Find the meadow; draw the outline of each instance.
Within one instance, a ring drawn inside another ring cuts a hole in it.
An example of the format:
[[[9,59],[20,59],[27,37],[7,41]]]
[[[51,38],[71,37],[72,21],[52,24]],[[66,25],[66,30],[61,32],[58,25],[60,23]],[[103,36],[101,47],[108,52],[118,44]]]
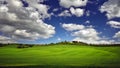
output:
[[[108,47],[110,46],[103,47],[99,47],[79,45],[73,44],[75,45],[65,44],[55,44],[57,45],[44,46],[46,45],[39,46],[35,46],[27,48],[17,48],[18,45],[10,45],[2,47],[0,47],[0,67],[7,68],[16,68],[14,67],[21,68],[53,68],[120,68],[120,46],[116,46]]]

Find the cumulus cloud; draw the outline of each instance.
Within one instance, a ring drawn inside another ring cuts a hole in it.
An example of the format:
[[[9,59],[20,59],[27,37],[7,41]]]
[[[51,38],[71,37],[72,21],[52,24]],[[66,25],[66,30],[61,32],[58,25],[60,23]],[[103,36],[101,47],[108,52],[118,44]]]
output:
[[[55,12],[59,10],[60,9],[57,8],[53,9],[53,12]]]
[[[40,18],[44,19],[45,18],[50,17],[50,14],[48,12],[49,6],[42,4],[38,3],[42,1],[36,0],[26,0],[27,4],[28,2],[30,6],[27,8],[27,9],[31,11],[36,11],[34,10],[38,9],[39,17]]]
[[[66,23],[62,24],[62,27],[68,31],[80,30],[85,28],[85,26],[83,25],[74,24],[70,23],[71,24],[64,24]]]
[[[50,17],[50,16],[48,12],[49,7],[46,5],[39,3],[39,0],[23,0],[29,4],[29,6],[25,7],[23,7],[23,2],[22,4],[21,0],[3,0],[1,1],[5,1],[8,3],[6,4],[0,4],[0,32],[1,32],[6,36],[10,37],[14,39],[19,39],[17,40],[22,39],[30,40],[41,39],[45,39],[49,38],[53,36],[54,33],[55,35],[55,27],[51,26],[53,25],[45,24],[47,23],[43,22],[43,19]]]
[[[88,1],[89,0],[60,0],[59,4],[61,4],[59,5],[65,8],[70,8],[72,6],[77,7],[86,6],[86,5]]]
[[[83,16],[84,12],[84,9],[78,8],[74,9],[76,8],[71,7],[70,10],[71,13],[76,16],[79,17]]]
[[[10,38],[9,37],[1,36],[0,37],[0,43],[18,43],[16,42]]]
[[[66,16],[64,17],[68,16],[66,17],[70,16],[68,17],[72,16],[68,10],[65,10],[58,15],[59,16]]]
[[[73,15],[77,16],[75,17],[79,17],[83,16],[84,12],[84,9],[78,8],[74,9],[76,8],[71,7],[69,10],[65,10],[58,15],[59,16],[66,16],[64,17],[68,16],[66,17],[70,16],[69,17]]]
[[[90,24],[90,21],[88,20],[84,23],[89,24]]]
[[[61,41],[61,38],[57,38],[58,41]]]
[[[106,15],[108,18],[109,19],[115,18],[119,18],[120,16],[120,0],[109,0],[103,4],[100,9],[101,12],[107,12]]]
[[[120,40],[120,32],[119,30],[116,34],[115,32],[114,38],[119,38]]]
[[[113,40],[103,40],[105,39],[101,40],[95,40],[93,39],[89,40],[77,37],[72,40],[74,41],[78,41],[83,42],[89,44],[107,44],[118,43]]]
[[[114,41],[104,39],[99,36],[100,33],[96,31],[93,27],[83,26],[85,25],[73,24],[62,24],[62,26],[65,30],[70,31],[71,31],[72,36],[76,37],[72,40],[77,41],[79,41],[84,42],[90,44],[90,43],[93,44],[109,44]]]
[[[110,21],[106,23],[109,24],[111,27],[116,28],[120,28],[120,22],[114,21]]]
[[[77,31],[73,33],[73,36],[77,36],[81,38],[85,38],[86,39],[87,38],[89,40],[98,40],[99,39],[98,34],[98,33],[95,29],[91,28],[87,29],[85,29]]]

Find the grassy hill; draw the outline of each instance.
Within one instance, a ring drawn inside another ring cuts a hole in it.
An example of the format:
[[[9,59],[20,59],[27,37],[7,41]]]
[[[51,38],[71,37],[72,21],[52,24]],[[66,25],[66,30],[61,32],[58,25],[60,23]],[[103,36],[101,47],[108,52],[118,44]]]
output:
[[[29,67],[34,68],[66,68],[85,68],[92,67],[90,68],[102,67],[107,68],[111,67],[115,68],[120,67],[120,48],[119,46],[115,47],[103,47],[85,46],[78,45],[62,44],[56,44],[49,46],[35,46],[27,48],[17,48],[18,45],[12,45],[1,47],[0,48],[0,67],[15,67],[22,68],[20,67],[31,68]]]

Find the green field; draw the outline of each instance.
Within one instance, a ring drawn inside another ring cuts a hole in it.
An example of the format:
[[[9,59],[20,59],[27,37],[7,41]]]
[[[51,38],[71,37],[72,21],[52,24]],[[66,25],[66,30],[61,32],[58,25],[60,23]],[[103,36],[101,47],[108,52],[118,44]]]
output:
[[[60,44],[62,45],[45,46],[36,46],[29,48],[16,48],[16,46],[15,45],[11,45],[2,47],[0,47],[0,67],[4,66],[5,67],[25,67],[32,68],[36,67],[41,68],[69,68],[67,67],[74,68],[83,68],[92,67],[90,68],[99,67],[103,67],[107,68],[111,67],[115,68],[120,67],[120,48],[119,46],[113,47],[102,47],[86,46],[75,45],[71,45],[65,44],[67,45]]]

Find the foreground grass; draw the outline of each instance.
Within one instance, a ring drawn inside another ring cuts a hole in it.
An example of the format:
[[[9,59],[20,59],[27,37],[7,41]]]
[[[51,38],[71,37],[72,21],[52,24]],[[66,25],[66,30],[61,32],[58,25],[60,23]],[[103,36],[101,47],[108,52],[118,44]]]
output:
[[[120,47],[101,47],[85,46],[69,45],[56,45],[52,46],[35,46],[31,48],[25,48],[19,49],[15,47],[17,46],[9,46],[1,47],[0,50],[0,66],[25,66],[29,68],[37,67],[39,68],[39,66],[51,68],[55,67],[55,68],[74,67],[105,67],[120,67]],[[56,67],[57,65],[59,67]]]

